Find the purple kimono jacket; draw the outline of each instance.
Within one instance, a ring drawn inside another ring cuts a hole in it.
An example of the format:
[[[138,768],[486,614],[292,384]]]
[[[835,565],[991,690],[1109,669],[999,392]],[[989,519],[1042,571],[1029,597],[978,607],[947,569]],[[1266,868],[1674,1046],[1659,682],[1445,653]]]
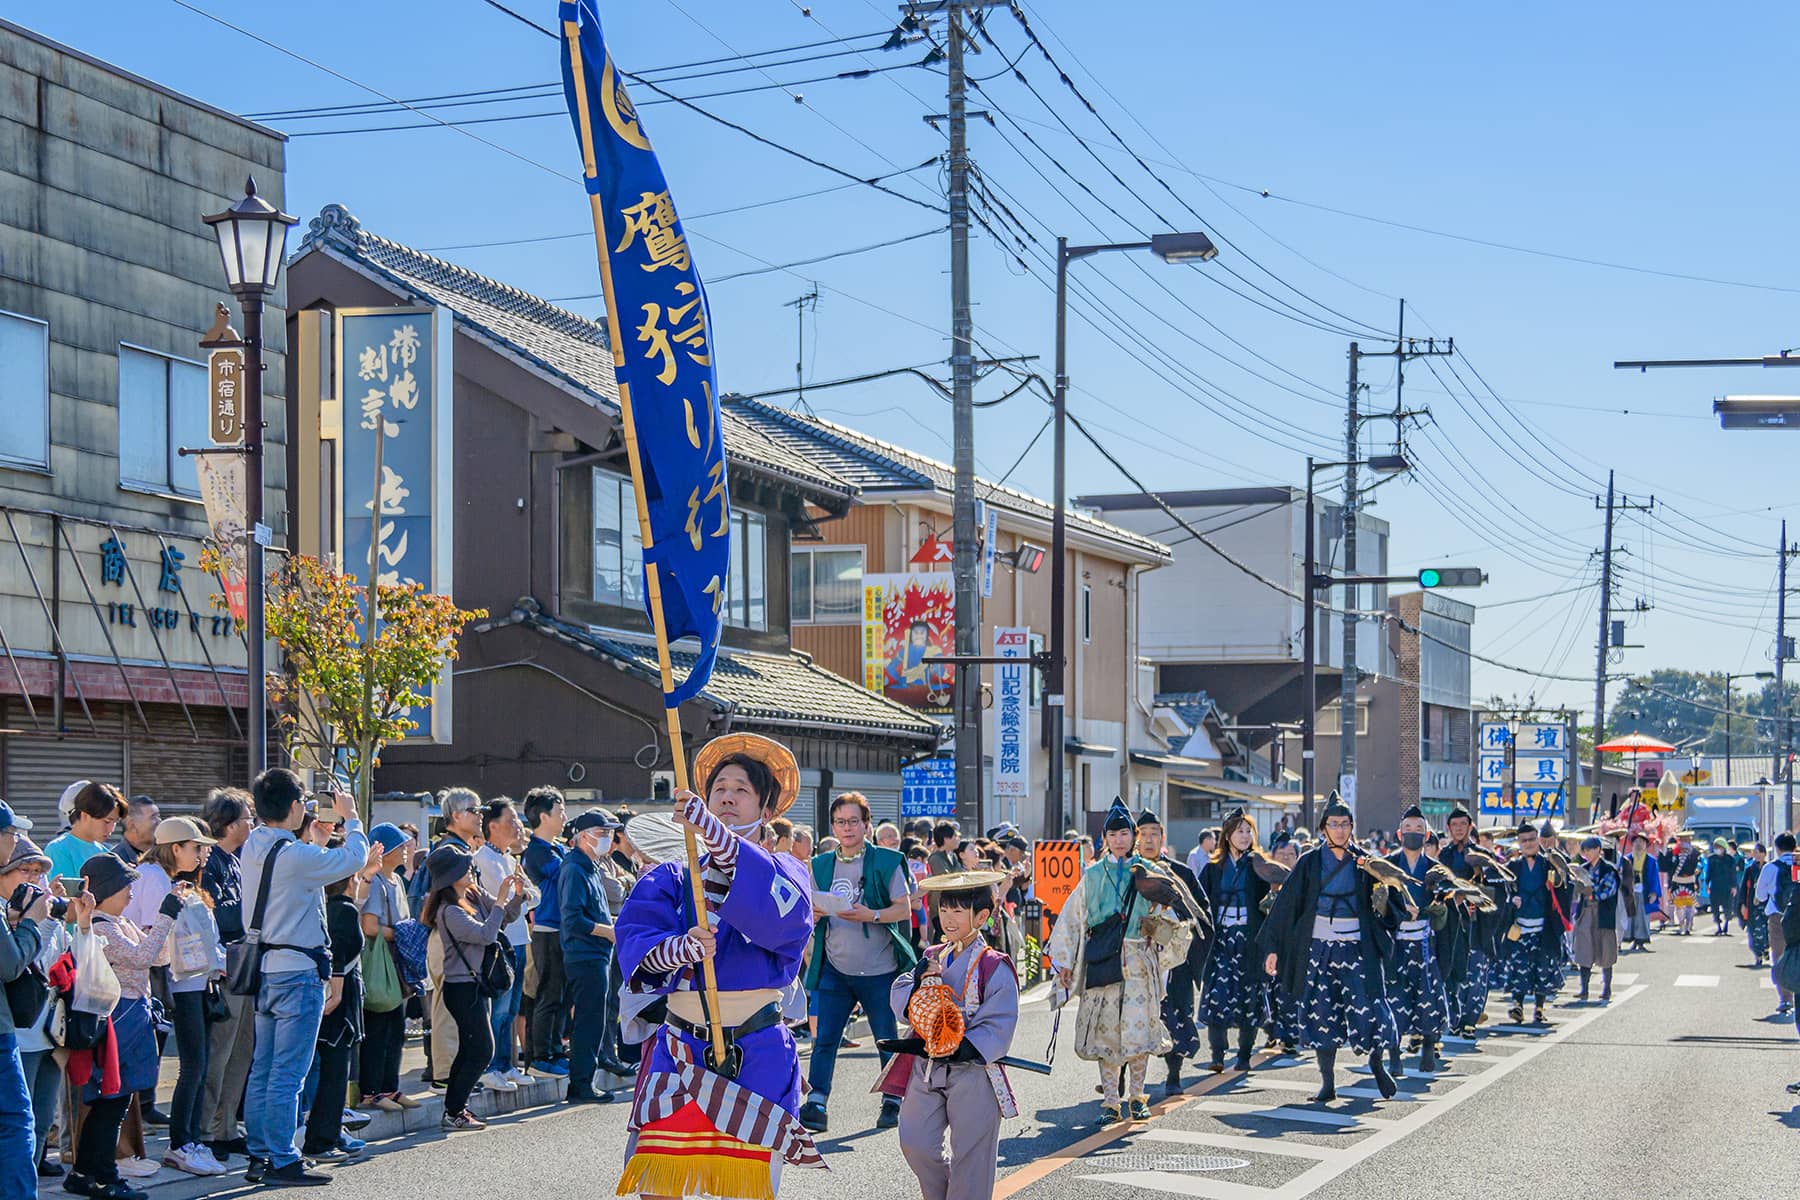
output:
[[[785,989],[794,983],[812,934],[811,882],[806,865],[788,855],[775,855],[746,840],[740,842],[733,884],[716,913],[717,952],[714,960],[720,990]],[[652,972],[641,965],[651,949],[668,937],[685,933],[693,926],[689,874],[684,864],[667,862],[645,873],[631,890],[615,925],[619,966],[628,990],[642,994],[700,990],[701,972],[692,967],[670,974]],[[799,1109],[801,1088],[797,1049],[786,1025],[779,1023],[741,1039],[742,1063],[736,1082],[794,1114]],[[652,1039],[648,1071],[659,1073],[675,1069],[664,1038]],[[703,1062],[706,1041],[677,1032]]]

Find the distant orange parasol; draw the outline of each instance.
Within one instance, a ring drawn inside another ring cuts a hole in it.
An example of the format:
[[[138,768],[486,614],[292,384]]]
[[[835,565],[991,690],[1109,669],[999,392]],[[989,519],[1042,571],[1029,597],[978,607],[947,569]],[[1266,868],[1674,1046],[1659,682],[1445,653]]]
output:
[[[1648,735],[1633,733],[1615,738],[1599,745],[1596,749],[1601,752],[1626,754],[1659,753],[1670,753],[1676,748],[1669,743]]]

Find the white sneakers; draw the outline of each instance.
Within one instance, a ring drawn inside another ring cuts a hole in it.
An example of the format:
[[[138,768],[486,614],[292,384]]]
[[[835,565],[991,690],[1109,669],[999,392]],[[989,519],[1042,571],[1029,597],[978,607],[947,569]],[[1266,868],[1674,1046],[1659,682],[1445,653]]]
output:
[[[479,1082],[484,1089],[499,1092],[515,1092],[518,1088],[519,1084],[507,1074],[489,1070],[480,1077]]]
[[[504,1074],[505,1078],[513,1083],[516,1087],[524,1084],[528,1082],[529,1078],[519,1067],[515,1066],[509,1068]]]
[[[194,1176],[220,1176],[227,1173],[227,1168],[218,1162],[209,1147],[196,1143],[191,1143],[186,1146],[172,1150],[163,1156],[162,1163]]]

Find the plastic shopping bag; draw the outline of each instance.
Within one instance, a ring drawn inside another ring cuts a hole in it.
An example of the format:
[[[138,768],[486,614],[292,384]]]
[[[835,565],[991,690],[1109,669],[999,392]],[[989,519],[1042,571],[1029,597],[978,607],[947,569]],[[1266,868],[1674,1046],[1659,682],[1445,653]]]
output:
[[[197,895],[191,895],[184,903],[171,931],[173,946],[170,967],[172,977],[177,980],[210,975],[223,967],[217,929],[210,910]]]
[[[73,1011],[100,1017],[109,1017],[121,996],[120,982],[113,968],[104,955],[105,937],[101,934],[76,930],[73,939],[73,951],[76,967],[76,978],[70,1005]]]

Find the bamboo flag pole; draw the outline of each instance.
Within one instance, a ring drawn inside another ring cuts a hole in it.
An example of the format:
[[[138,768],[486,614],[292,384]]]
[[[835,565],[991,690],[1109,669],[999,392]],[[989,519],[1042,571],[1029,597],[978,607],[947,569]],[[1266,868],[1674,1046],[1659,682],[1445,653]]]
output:
[[[642,464],[625,365],[621,329],[610,266],[610,255],[600,197],[590,192],[589,197],[615,375],[644,558],[649,610],[653,624],[662,692],[667,697],[675,688],[658,567],[648,560],[654,543],[646,499]],[[597,168],[577,22],[565,21],[563,26],[568,45],[586,179],[595,179]],[[716,1066],[724,1067],[728,1051],[721,1022],[715,962],[709,958],[701,964],[708,1028]],[[706,925],[706,908],[697,836],[690,826],[683,831],[696,924]],[[678,707],[665,707],[677,791],[691,788]]]

